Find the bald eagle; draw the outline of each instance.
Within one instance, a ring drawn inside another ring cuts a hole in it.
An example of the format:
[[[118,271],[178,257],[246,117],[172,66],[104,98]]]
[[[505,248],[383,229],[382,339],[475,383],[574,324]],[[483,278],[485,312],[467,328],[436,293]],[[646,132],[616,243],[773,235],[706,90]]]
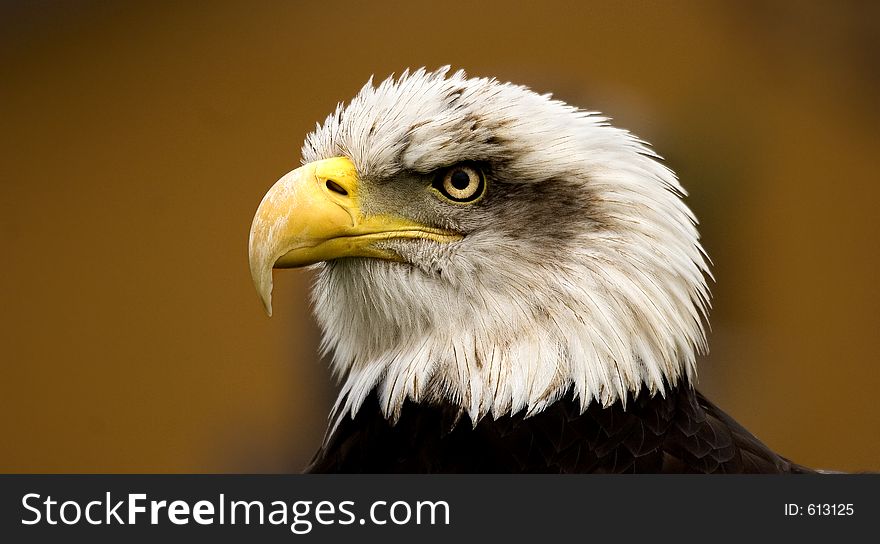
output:
[[[312,294],[314,312],[341,388],[325,439],[308,470],[315,472],[568,472],[784,473],[810,471],[775,453],[694,389],[696,355],[706,350],[704,323],[710,302],[707,258],[700,244],[695,217],[682,200],[685,190],[647,144],[595,112],[581,110],[522,86],[449,72],[447,67],[431,73],[422,69],[373,85],[372,78],[347,106],[341,105],[305,139],[302,166],[283,176],[264,197],[254,217],[249,240],[250,267],[255,286],[271,316],[272,268],[311,267],[317,272]]]

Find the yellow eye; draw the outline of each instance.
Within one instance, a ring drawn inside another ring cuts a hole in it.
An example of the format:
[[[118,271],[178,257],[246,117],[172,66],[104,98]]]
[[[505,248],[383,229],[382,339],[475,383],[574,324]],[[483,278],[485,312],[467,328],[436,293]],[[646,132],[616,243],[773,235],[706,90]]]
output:
[[[444,197],[455,202],[465,203],[474,201],[480,198],[485,191],[485,179],[482,172],[478,169],[474,167],[465,165],[458,165],[450,168],[443,173],[435,184],[435,186]]]

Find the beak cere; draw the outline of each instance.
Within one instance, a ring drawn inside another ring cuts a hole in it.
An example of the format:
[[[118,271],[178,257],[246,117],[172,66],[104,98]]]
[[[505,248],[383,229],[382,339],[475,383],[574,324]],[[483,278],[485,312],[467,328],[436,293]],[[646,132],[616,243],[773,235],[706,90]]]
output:
[[[368,257],[400,261],[399,256],[388,250],[375,247],[376,242],[389,239],[416,238],[432,240],[438,242],[450,242],[462,238],[458,234],[420,224],[395,215],[379,215],[365,216],[361,211],[360,181],[355,166],[347,157],[337,157],[309,163],[290,172],[277,181],[264,197],[257,210],[251,227],[249,239],[249,260],[252,279],[267,312],[271,316],[272,269],[299,267],[343,257]]]

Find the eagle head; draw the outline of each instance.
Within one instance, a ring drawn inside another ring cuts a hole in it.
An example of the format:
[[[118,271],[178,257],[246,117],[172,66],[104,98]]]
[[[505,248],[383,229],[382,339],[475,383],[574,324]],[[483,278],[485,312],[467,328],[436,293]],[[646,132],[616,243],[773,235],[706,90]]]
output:
[[[467,78],[462,70],[450,75],[447,67],[431,73],[421,69],[374,85],[370,80],[348,105],[341,105],[305,139],[302,166],[282,177],[265,196],[254,218],[249,241],[250,268],[257,288],[271,316],[272,268],[311,266],[317,271],[312,294],[315,315],[323,332],[322,345],[342,383],[336,414],[355,414],[368,394],[375,392],[386,417],[394,422],[405,401],[453,404],[473,421],[522,411],[534,415],[570,391],[584,410],[593,402],[609,405],[645,388],[653,395],[695,376],[695,355],[705,349],[704,321],[709,302],[707,260],[700,245],[694,216],[681,199],[685,193],[675,176],[643,142],[594,112],[583,111],[520,86],[484,78]]]

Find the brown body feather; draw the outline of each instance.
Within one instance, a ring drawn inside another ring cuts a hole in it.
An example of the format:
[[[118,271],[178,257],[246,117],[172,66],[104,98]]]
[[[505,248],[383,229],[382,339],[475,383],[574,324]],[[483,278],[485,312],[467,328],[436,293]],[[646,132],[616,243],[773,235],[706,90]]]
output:
[[[408,401],[396,426],[384,418],[374,394],[369,397],[354,419],[345,418],[329,441],[316,455],[308,472],[387,473],[802,473],[814,471],[793,463],[777,454],[690,386],[685,385],[668,391],[666,396],[642,394],[628,400],[625,409],[619,401],[606,409],[594,404],[582,415],[570,395],[528,419],[521,414],[493,419],[487,416],[475,427],[453,406],[424,406]]]

